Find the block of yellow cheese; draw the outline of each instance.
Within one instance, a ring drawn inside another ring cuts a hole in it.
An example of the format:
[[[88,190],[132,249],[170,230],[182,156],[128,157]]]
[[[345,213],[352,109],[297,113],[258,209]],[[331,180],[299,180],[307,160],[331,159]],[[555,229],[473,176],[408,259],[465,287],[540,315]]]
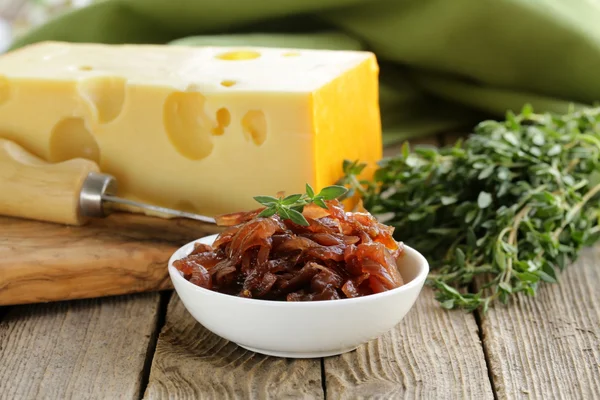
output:
[[[300,193],[307,182],[317,189],[335,182],[341,176],[341,164],[344,159],[359,159],[372,163],[381,157],[381,133],[378,103],[378,67],[374,54],[367,52],[255,48],[175,47],[151,45],[110,45],[43,42],[0,56],[0,137],[13,140],[41,158],[54,162],[80,157],[96,161],[102,171],[114,175],[119,183],[119,195],[135,200],[211,215],[249,209],[257,206],[252,197],[259,194],[272,195],[280,191]]]

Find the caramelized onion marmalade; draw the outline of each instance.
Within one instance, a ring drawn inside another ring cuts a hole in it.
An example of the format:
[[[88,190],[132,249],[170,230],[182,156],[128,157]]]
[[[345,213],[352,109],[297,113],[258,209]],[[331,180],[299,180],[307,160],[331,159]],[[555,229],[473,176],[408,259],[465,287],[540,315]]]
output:
[[[227,294],[248,298],[288,301],[312,301],[359,297],[387,291],[403,285],[403,280],[397,268],[397,264],[404,253],[403,245],[392,238],[393,228],[380,224],[371,214],[346,212],[337,200],[327,201],[327,210],[310,203],[302,211],[310,226],[302,226],[276,215],[266,218],[257,217],[262,209],[249,212],[224,215],[217,218],[218,225],[229,227],[219,235],[213,245],[197,244],[190,255],[174,262],[174,266],[192,283],[204,288]]]

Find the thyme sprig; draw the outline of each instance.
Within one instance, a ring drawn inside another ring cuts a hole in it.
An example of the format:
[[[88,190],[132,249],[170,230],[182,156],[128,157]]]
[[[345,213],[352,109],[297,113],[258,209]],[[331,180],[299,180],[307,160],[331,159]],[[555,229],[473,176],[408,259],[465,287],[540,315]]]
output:
[[[259,196],[254,197],[254,200],[266,207],[257,217],[269,217],[276,214],[283,219],[287,219],[291,220],[295,223],[304,226],[310,225],[302,214],[303,208],[308,204],[313,203],[320,207],[328,209],[325,200],[332,200],[341,197],[349,190],[346,187],[334,185],[323,188],[319,193],[315,194],[314,189],[308,184],[306,184],[306,194],[293,194],[285,197]]]

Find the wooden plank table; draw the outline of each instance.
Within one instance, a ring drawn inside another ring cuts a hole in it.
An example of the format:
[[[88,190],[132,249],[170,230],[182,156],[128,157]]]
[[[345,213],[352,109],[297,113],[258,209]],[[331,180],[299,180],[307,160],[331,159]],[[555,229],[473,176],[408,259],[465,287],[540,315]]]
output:
[[[584,251],[582,257],[562,274],[559,285],[544,285],[534,299],[520,295],[508,306],[496,306],[487,315],[441,310],[430,289],[425,288],[414,307],[403,321],[390,332],[350,353],[325,359],[293,360],[264,356],[243,349],[209,332],[192,318],[174,293],[166,292],[77,301],[0,308],[0,399],[247,399],[349,399],[362,398],[453,399],[592,399],[600,393],[600,247]],[[431,145],[442,143],[436,138],[425,141]],[[398,149],[387,149],[386,153],[391,154]]]

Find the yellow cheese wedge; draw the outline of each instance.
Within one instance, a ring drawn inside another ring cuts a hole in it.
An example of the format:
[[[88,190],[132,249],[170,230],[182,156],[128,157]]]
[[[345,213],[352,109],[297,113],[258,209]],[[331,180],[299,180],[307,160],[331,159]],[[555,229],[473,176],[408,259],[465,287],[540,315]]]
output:
[[[344,158],[374,162],[381,157],[381,133],[378,103],[378,67],[374,55],[368,52],[253,48],[176,47],[149,45],[110,45],[43,42],[0,56],[0,137],[13,140],[40,157],[52,162],[81,157],[97,161],[102,171],[114,175],[119,183],[119,194],[131,199],[210,215],[256,208],[253,196],[303,192],[306,182],[318,189],[334,183],[341,175],[341,165]]]

